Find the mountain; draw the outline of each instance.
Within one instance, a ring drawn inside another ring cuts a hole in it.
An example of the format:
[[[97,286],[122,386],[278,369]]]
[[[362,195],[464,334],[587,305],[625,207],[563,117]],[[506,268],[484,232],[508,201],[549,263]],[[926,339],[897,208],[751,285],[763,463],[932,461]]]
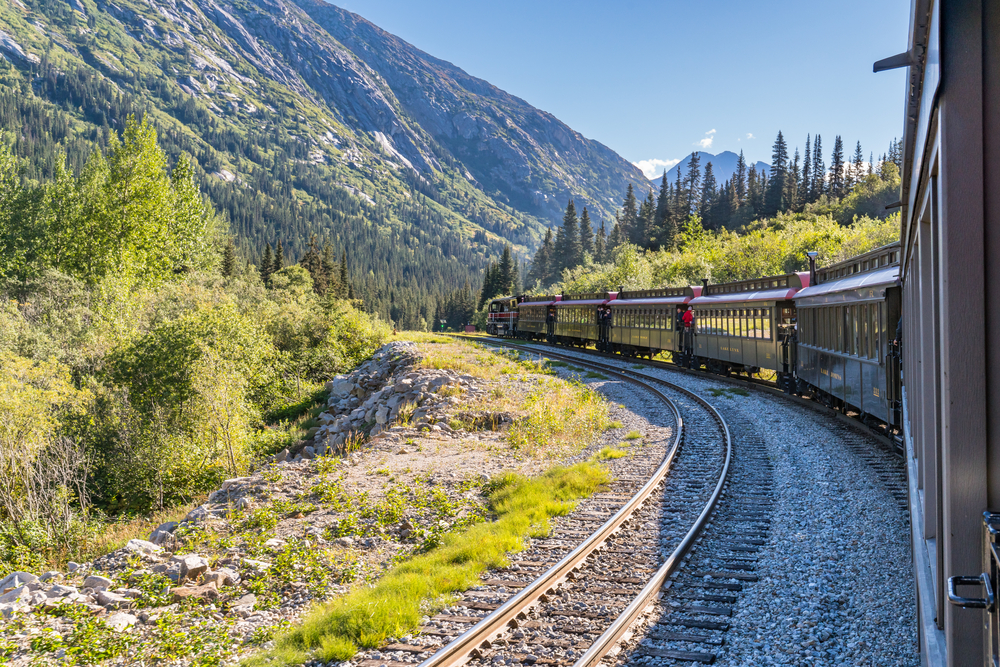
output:
[[[712,162],[715,177],[720,186],[723,182],[732,178],[736,171],[738,155],[730,151],[724,151],[716,155],[701,151],[697,153],[700,159],[700,166],[703,174],[707,163]],[[668,182],[676,182],[678,171],[682,170],[686,174],[693,154],[687,156],[679,163],[667,171]],[[758,172],[764,171],[770,174],[770,164],[759,161],[752,165]],[[651,184],[658,187],[662,179],[662,175],[649,180]]]
[[[75,170],[133,113],[151,118],[171,159],[185,151],[194,157],[204,190],[228,219],[243,255],[257,262],[266,244],[281,241],[293,261],[303,254],[312,234],[349,256],[351,277],[369,307],[407,327],[432,320],[437,303],[468,280],[476,289],[483,269],[509,241],[522,258],[535,248],[546,226],[559,220],[568,198],[591,207],[593,217],[610,217],[631,182],[643,193],[649,188],[642,172],[608,148],[579,134],[552,116],[449,63],[434,58],[354,14],[314,0],[11,0],[0,4],[0,127],[33,177],[47,180],[64,157]]]

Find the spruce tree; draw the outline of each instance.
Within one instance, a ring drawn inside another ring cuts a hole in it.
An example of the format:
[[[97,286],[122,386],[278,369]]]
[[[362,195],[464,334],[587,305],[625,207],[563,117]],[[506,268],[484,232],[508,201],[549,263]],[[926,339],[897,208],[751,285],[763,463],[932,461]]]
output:
[[[341,295],[349,299],[353,299],[353,287],[349,281],[346,254],[346,249],[342,253],[340,268],[340,285]]]
[[[499,264],[495,270],[496,290],[496,296],[512,296],[516,293],[517,275],[517,268],[512,256],[511,247],[509,244],[505,244],[503,253]]]
[[[700,209],[699,214],[705,227],[711,229],[717,228],[717,224],[715,218],[715,207],[717,192],[717,183],[714,174],[712,162],[708,162],[705,168],[704,179],[702,189]]]
[[[323,251],[322,264],[324,274],[326,278],[326,291],[331,294],[340,296],[341,288],[338,273],[338,269],[332,246],[329,242],[325,242]]]
[[[640,207],[634,234],[631,240],[634,244],[642,248],[649,248],[651,239],[655,226],[656,202],[654,198],[652,190],[650,190]]]
[[[747,194],[745,203],[740,208],[746,207],[745,215],[741,216],[741,220],[749,221],[755,219],[763,205],[763,201],[762,184],[755,166],[750,166],[747,175]]]
[[[606,251],[607,237],[603,218],[602,218],[600,227],[595,237],[595,242],[594,259],[596,263],[602,263],[606,262]]]
[[[228,278],[233,276],[235,272],[236,260],[236,255],[235,246],[232,237],[228,237],[226,245],[224,249],[221,268],[222,276]]]
[[[786,181],[788,170],[788,159],[787,146],[780,130],[773,145],[770,181],[765,198],[763,213],[764,217],[774,217],[778,212],[786,209],[789,202],[785,201]]]
[[[653,235],[657,240],[657,245],[663,236],[669,217],[671,213],[670,188],[666,175],[666,170],[664,170],[657,199]]]
[[[627,239],[624,234],[620,220],[616,213],[616,221],[608,238],[608,241],[606,247],[606,261],[610,261],[611,257],[613,257],[614,251],[620,246],[627,241]]]
[[[591,221],[587,207],[584,207],[579,223],[580,231],[580,239],[581,253],[589,254],[593,259],[595,252],[594,234]]]
[[[813,147],[813,161],[812,176],[813,180],[810,191],[810,200],[814,202],[818,200],[826,191],[826,171],[825,164],[822,157],[822,144],[821,135],[817,134]]]
[[[279,239],[275,249],[275,253],[272,265],[272,274],[282,270],[285,266],[284,261],[284,252],[281,240]]]
[[[844,196],[844,163],[843,142],[841,136],[837,134],[831,156],[830,175],[830,193],[832,198],[839,199]]]
[[[800,183],[800,158],[798,149],[796,148],[794,156],[786,182],[786,190],[785,199],[788,204],[788,209],[796,211],[801,209],[800,193],[799,189]]]
[[[556,269],[559,275],[567,268],[572,268],[582,263],[582,253],[579,230],[579,225],[574,202],[571,198],[568,203],[561,228],[557,232],[555,243],[555,261]]]
[[[489,300],[493,299],[498,293],[497,284],[498,286],[498,273],[497,264],[490,262],[487,267],[484,274],[483,284],[480,292],[480,296],[476,310],[481,310]]]
[[[812,179],[812,166],[811,143],[811,137],[807,133],[807,138],[804,155],[801,180],[799,186],[799,194],[800,204],[811,203]]]
[[[738,158],[736,170],[734,177],[734,186],[738,205],[742,205],[746,201],[747,193],[747,165],[742,149]]]
[[[870,152],[867,170],[867,175],[870,176],[873,174],[873,154],[874,153]]]
[[[548,228],[542,244],[540,245],[533,258],[530,269],[528,273],[528,281],[533,286],[537,283],[544,287],[550,285],[550,277],[553,273],[552,268],[552,264],[554,252],[554,241],[551,228]]]
[[[327,282],[326,275],[323,266],[322,257],[318,250],[316,237],[314,233],[310,239],[307,250],[300,260],[300,265],[308,271],[312,277],[314,290],[317,294],[322,295],[326,292]]]
[[[700,156],[698,152],[693,152],[688,166],[688,172],[685,183],[686,189],[686,205],[684,213],[685,217],[697,214],[700,209],[701,183]]]
[[[638,205],[632,184],[629,183],[627,190],[620,217],[617,226],[621,228],[619,231],[622,237],[623,242],[631,239],[636,227],[638,223]],[[616,247],[619,243],[612,247]]]
[[[265,251],[259,270],[260,276],[263,283],[267,284],[271,275],[273,272],[273,259],[272,248],[269,242],[266,245]]]
[[[860,183],[863,178],[864,162],[862,148],[859,140],[856,145],[856,149],[854,154],[853,163],[854,180],[855,184]]]

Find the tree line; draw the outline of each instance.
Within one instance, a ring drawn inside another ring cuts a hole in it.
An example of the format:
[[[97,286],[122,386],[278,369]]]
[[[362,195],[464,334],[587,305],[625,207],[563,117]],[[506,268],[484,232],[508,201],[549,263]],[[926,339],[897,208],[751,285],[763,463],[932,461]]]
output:
[[[810,205],[835,203],[844,199],[857,187],[878,189],[897,179],[902,160],[902,145],[896,140],[891,141],[888,151],[876,161],[872,154],[865,160],[859,141],[850,159],[845,158],[843,139],[836,135],[828,169],[824,161],[821,135],[807,136],[803,158],[797,148],[790,159],[784,135],[779,131],[774,144],[769,172],[759,171],[747,162],[741,150],[734,175],[720,184],[709,161],[702,170],[700,154],[693,152],[686,170],[678,169],[676,181],[670,182],[664,172],[658,189],[654,188],[640,203],[630,183],[610,232],[606,233],[603,219],[595,233],[586,207],[578,218],[574,200],[568,202],[562,224],[554,234],[550,228],[532,260],[526,279],[526,286],[543,288],[560,281],[564,272],[588,263],[605,264],[611,260],[616,249],[627,243],[652,251],[675,248],[682,231],[693,223],[706,230],[739,229],[757,220],[773,218],[780,214],[801,212]],[[878,217],[887,216],[884,209],[869,212]]]

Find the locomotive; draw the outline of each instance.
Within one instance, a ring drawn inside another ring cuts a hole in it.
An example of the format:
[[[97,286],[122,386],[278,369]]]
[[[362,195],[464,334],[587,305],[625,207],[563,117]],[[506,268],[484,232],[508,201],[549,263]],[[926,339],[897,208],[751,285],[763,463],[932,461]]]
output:
[[[832,408],[855,411],[864,422],[895,435],[901,424],[901,381],[897,329],[900,318],[899,243],[894,243],[839,263],[816,270],[812,256],[810,271],[726,283],[636,291],[623,290],[582,294],[504,297],[490,301],[487,332],[494,335],[586,348],[633,357],[651,358],[661,353],[676,365],[726,375],[771,376],[786,393],[808,394]],[[684,312],[691,310],[690,324],[684,324]]]

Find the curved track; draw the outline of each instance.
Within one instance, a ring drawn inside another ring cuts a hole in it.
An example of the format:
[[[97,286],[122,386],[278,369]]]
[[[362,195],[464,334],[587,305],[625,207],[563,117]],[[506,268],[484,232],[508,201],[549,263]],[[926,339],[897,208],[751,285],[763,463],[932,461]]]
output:
[[[642,613],[660,596],[670,577],[676,577],[687,557],[708,526],[729,477],[733,455],[732,438],[724,418],[712,405],[692,392],[664,380],[646,377],[619,368],[546,351],[545,357],[564,360],[636,384],[660,399],[674,415],[677,423],[673,442],[660,466],[636,494],[570,553],[530,581],[511,579],[483,582],[489,585],[507,584],[498,590],[501,597],[507,587],[521,590],[501,603],[496,609],[421,663],[420,667],[453,667],[467,663],[494,664],[522,663],[596,665],[620,644]],[[712,662],[714,654],[701,651],[679,650],[677,658]],[[538,658],[553,647],[569,648],[561,658]],[[523,350],[522,346],[490,340],[491,344]],[[507,570],[522,574],[531,569],[512,566]],[[691,610],[698,614],[705,609],[692,604]]]

